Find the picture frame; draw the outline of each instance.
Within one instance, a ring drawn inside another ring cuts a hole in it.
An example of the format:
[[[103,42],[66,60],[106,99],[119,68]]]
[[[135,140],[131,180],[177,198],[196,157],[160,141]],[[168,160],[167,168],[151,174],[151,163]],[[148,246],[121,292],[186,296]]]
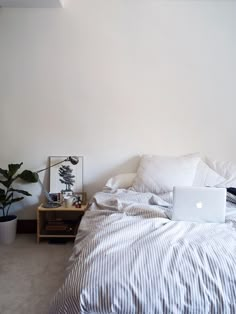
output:
[[[76,156],[79,161],[75,166],[69,161],[65,161],[69,156],[49,156],[50,166],[50,193],[64,193],[70,191],[74,193],[79,193],[83,192],[83,156]],[[67,179],[65,183],[65,178],[68,179],[68,175],[70,179],[69,182],[70,184],[65,184],[68,183]]]
[[[77,201],[79,201],[79,199],[82,203],[82,205],[86,205],[87,203],[87,193],[85,192],[78,192],[73,195],[76,197]]]
[[[61,193],[49,193],[49,195],[53,202],[60,203],[61,199]]]

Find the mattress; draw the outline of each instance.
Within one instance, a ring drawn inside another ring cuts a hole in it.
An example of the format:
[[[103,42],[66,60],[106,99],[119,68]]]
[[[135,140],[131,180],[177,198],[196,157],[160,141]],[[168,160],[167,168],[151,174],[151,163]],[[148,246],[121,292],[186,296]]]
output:
[[[69,261],[64,283],[55,295],[50,310],[50,314],[71,313],[136,313],[175,313],[199,313],[236,313],[236,208],[231,205],[227,207],[226,222],[222,224],[210,223],[175,222],[169,219],[171,212],[167,195],[163,198],[150,193],[140,193],[129,190],[118,190],[114,192],[99,192],[93,197],[89,209],[85,214],[81,222],[75,242],[73,253]]]

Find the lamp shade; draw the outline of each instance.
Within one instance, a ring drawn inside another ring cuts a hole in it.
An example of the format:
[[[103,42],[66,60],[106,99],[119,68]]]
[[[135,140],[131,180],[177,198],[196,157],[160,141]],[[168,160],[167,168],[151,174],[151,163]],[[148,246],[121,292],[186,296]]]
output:
[[[80,159],[76,156],[69,156],[68,159],[71,163],[73,165],[74,165],[78,164],[79,160]]]

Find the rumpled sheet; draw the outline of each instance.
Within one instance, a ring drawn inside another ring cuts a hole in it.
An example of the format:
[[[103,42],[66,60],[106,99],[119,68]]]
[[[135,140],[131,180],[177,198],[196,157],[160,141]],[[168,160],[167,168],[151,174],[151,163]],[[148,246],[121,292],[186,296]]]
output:
[[[202,313],[231,314],[236,313],[236,209],[231,204],[227,211],[226,220],[224,224],[181,222],[171,221],[171,195],[159,196],[149,193],[140,193],[128,190],[118,190],[114,192],[100,192],[95,195],[81,222],[75,242],[73,253],[70,259],[64,284],[57,293],[50,309],[50,314],[107,313],[133,314],[164,313],[172,314]]]

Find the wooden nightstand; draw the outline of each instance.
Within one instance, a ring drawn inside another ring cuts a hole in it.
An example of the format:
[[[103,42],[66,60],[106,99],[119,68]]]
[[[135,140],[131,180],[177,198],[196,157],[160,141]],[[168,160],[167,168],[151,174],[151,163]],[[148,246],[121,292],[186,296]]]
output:
[[[81,205],[81,208],[72,207],[68,208],[61,206],[57,208],[44,208],[42,204],[37,208],[37,243],[39,243],[41,238],[75,238],[77,233],[77,229],[79,225],[81,219],[85,211],[86,211],[87,205]]]

